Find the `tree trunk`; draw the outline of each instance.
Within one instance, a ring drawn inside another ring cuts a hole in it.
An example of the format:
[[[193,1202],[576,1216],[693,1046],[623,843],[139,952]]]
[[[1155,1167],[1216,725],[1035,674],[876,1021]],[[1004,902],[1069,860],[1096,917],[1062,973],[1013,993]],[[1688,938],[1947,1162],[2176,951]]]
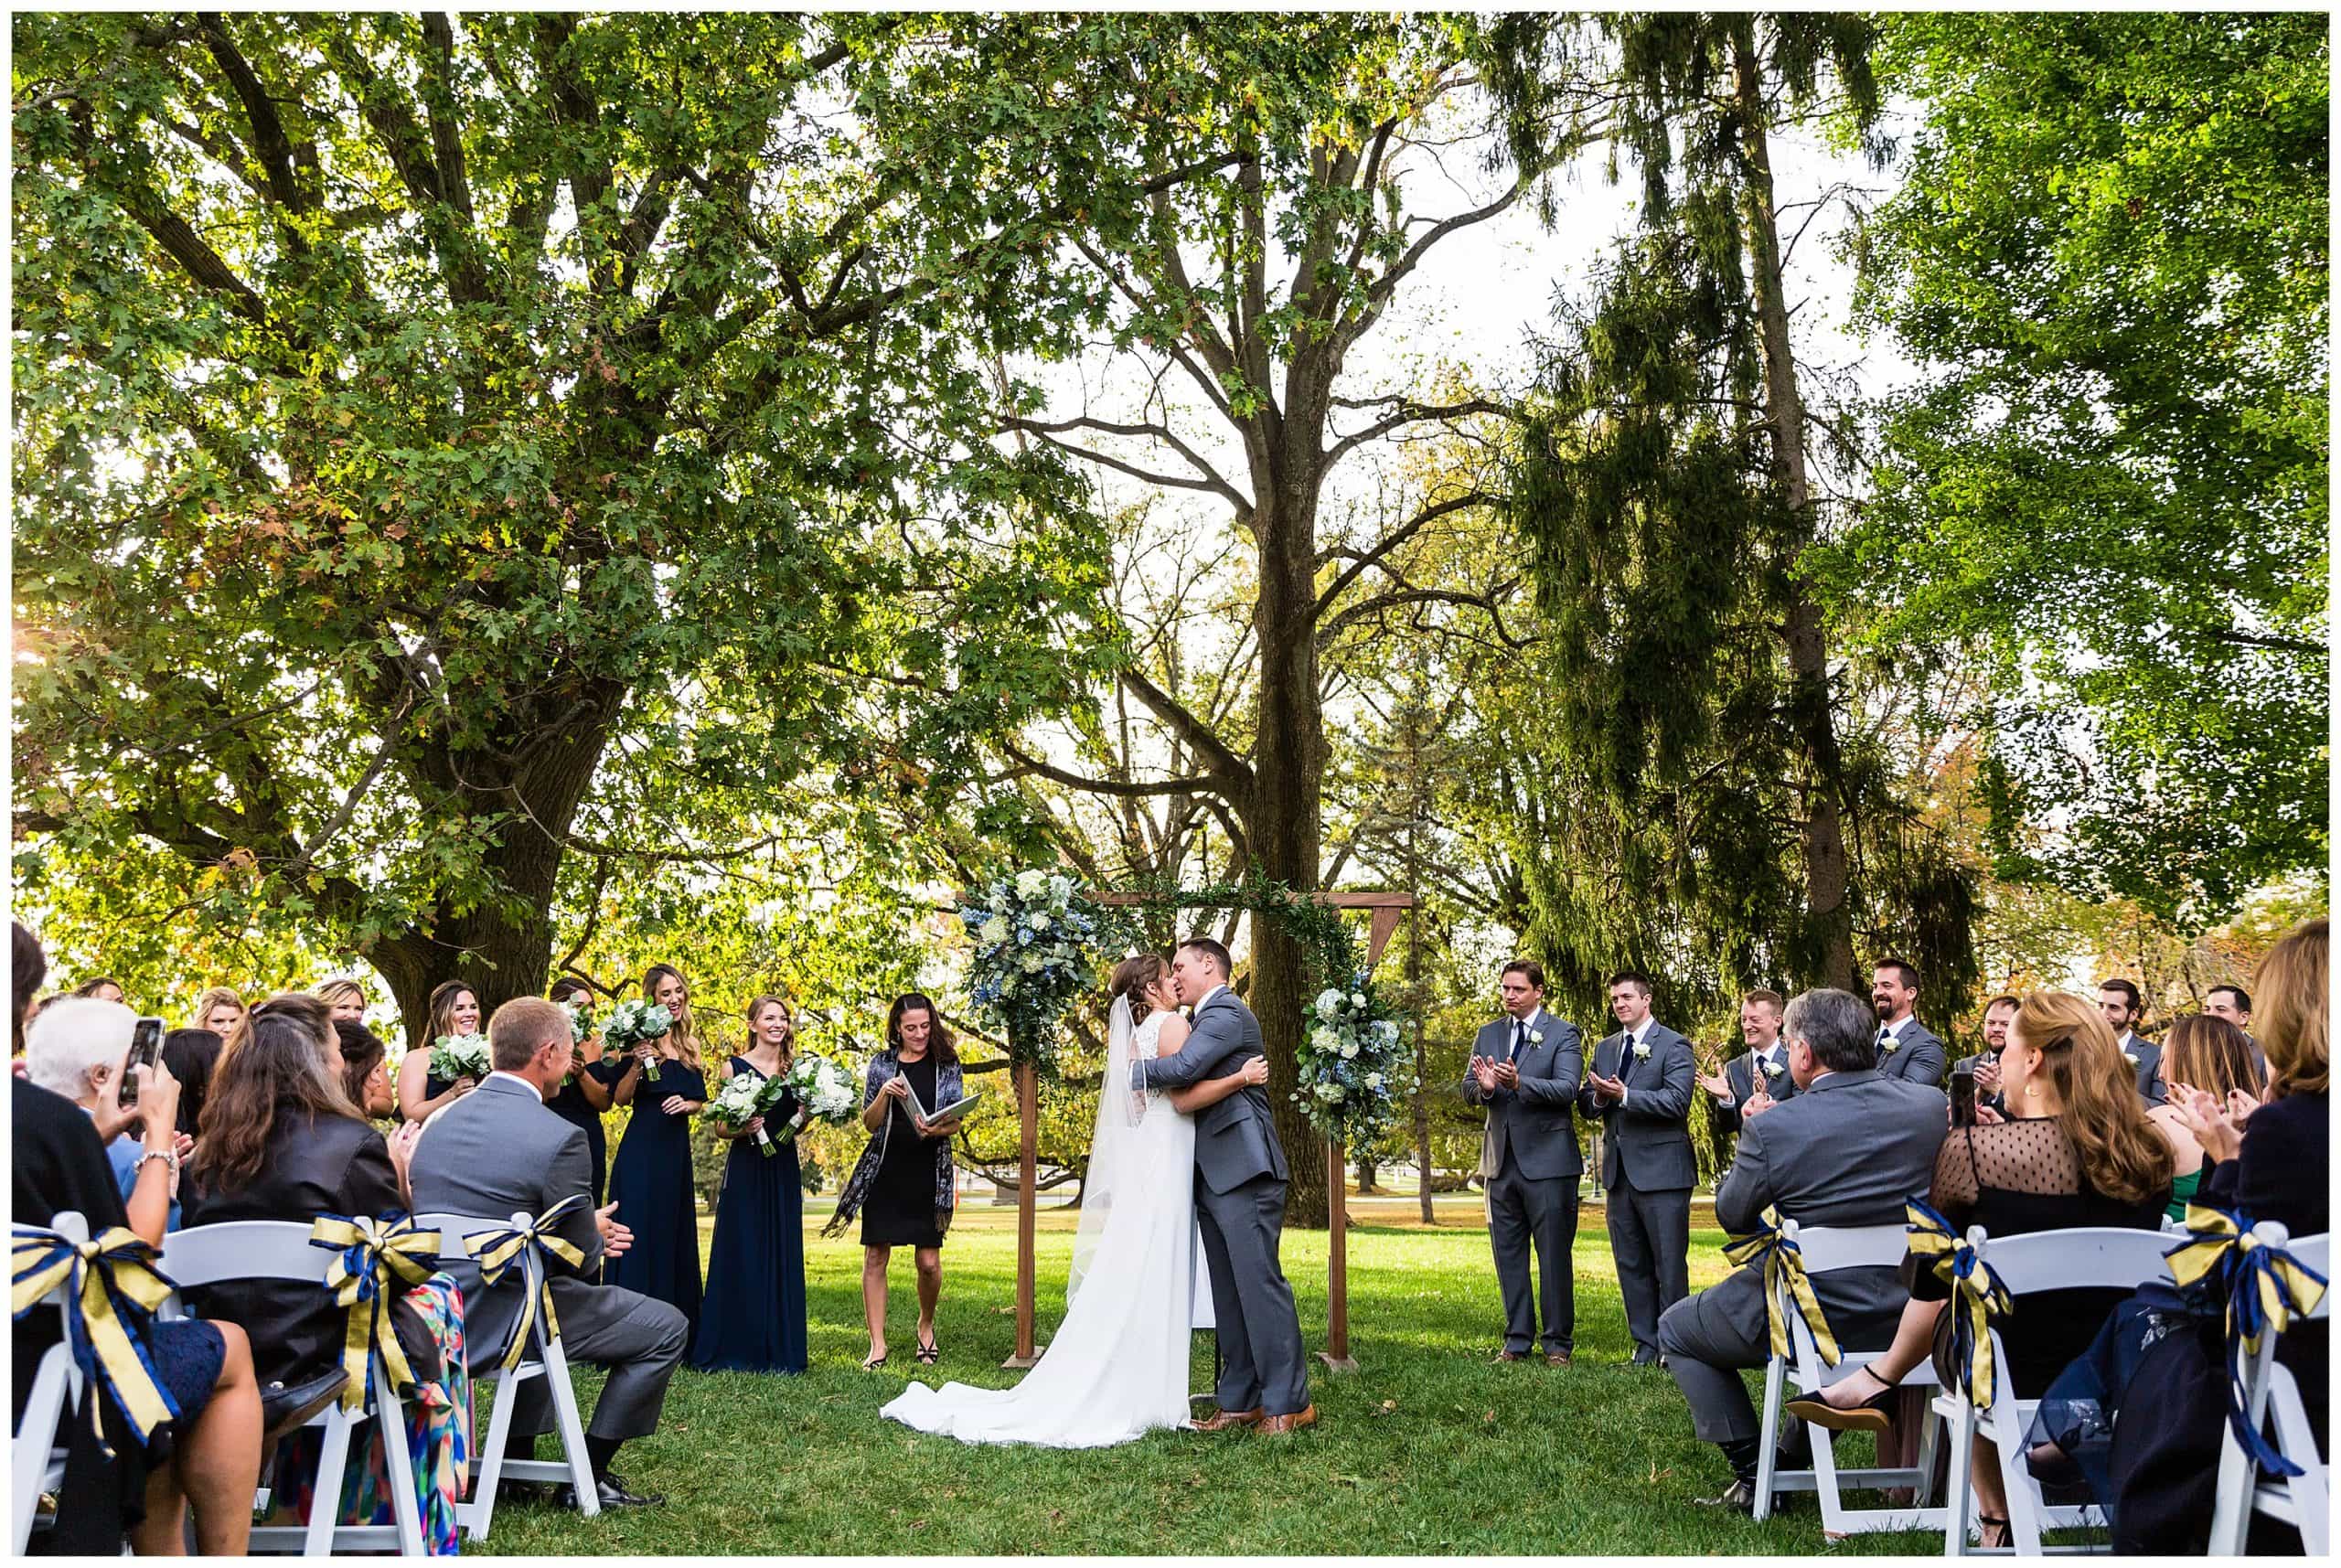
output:
[[[1818,604],[1801,573],[1792,571],[1784,634],[1791,675],[1790,723],[1811,764],[1803,835],[1808,915],[1816,942],[1817,977],[1823,985],[1856,991],[1847,858],[1840,804],[1843,797],[1842,756],[1834,730],[1825,636]],[[1789,328],[1754,17],[1741,17],[1735,40],[1735,63],[1746,176],[1743,192],[1750,268],[1764,356],[1767,416],[1773,432],[1772,474],[1793,519],[1792,549],[1800,552],[1815,537],[1811,485],[1804,443],[1804,417]]]
[[[1363,1151],[1355,1156],[1353,1166],[1356,1186],[1361,1195],[1375,1191],[1375,1178],[1378,1167],[1374,1157]]]

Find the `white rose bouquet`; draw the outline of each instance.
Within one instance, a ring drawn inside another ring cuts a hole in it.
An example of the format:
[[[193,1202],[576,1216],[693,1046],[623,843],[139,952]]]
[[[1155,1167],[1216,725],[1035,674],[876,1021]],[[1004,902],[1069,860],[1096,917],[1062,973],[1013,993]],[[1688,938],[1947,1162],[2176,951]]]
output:
[[[483,1078],[491,1071],[492,1061],[488,1040],[483,1035],[440,1036],[433,1043],[428,1061],[428,1072],[450,1083],[464,1077]]]
[[[1316,998],[1297,1058],[1299,1087],[1293,1097],[1328,1136],[1352,1146],[1371,1140],[1394,1124],[1404,1098],[1415,1092],[1417,1083],[1412,1053],[1404,1048],[1398,1023],[1360,974],[1347,989],[1327,989]]]
[[[728,1078],[707,1103],[703,1114],[705,1117],[736,1134],[777,1102],[778,1094],[766,1093],[776,1081],[742,1072]],[[769,1158],[777,1149],[765,1127],[759,1126],[754,1134],[761,1153]]]
[[[674,1018],[665,1006],[638,998],[615,1004],[602,1025],[604,1054],[622,1053],[663,1037],[673,1029]],[[656,1057],[645,1063],[644,1077],[646,1083],[657,1083],[660,1073]]]
[[[785,1081],[812,1119],[840,1125],[856,1119],[861,1109],[861,1082],[860,1076],[825,1058],[806,1052],[794,1058]]]

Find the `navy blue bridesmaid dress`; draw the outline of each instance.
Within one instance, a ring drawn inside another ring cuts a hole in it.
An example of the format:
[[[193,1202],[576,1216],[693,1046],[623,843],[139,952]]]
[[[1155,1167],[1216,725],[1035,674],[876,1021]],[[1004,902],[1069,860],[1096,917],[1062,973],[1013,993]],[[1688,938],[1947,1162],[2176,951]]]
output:
[[[703,1075],[682,1061],[661,1060],[658,1081],[637,1083],[626,1127],[611,1164],[608,1195],[618,1206],[614,1218],[632,1231],[632,1244],[624,1255],[604,1264],[603,1282],[668,1303],[684,1312],[695,1340],[701,1307],[701,1279],[690,1145],[692,1119],[689,1115],[668,1115],[659,1108],[670,1095],[702,1103],[708,1095]]]
[[[802,1227],[803,1195],[798,1152],[793,1138],[767,1157],[751,1136],[732,1143],[717,1212],[708,1273],[706,1302],[691,1364],[700,1370],[801,1373],[808,1367],[807,1307]],[[792,1093],[765,1120],[775,1132],[795,1115],[798,1104]],[[732,1072],[762,1075],[743,1058],[731,1058]]]

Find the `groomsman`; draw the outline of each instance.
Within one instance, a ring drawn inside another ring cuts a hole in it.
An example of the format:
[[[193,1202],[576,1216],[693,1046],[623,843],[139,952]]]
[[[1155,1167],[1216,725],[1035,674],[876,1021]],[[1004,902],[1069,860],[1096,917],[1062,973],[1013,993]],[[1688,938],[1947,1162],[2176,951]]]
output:
[[[1780,1039],[1784,1002],[1778,992],[1758,988],[1744,995],[1739,1021],[1747,1050],[1727,1061],[1720,1072],[1701,1076],[1700,1082],[1710,1095],[1711,1126],[1722,1164],[1729,1164],[1731,1147],[1752,1107],[1758,1114],[1770,1104],[1791,1096],[1798,1091],[1787,1066],[1787,1051]]]
[[[2004,1114],[2004,1105],[2000,1092],[2000,1060],[2006,1047],[2009,1028],[2021,1007],[2020,997],[2004,994],[1992,998],[1985,1006],[1982,1020],[1983,1050],[1977,1056],[1974,1071],[1978,1104]]]
[[[1573,1354],[1573,1251],[1583,1165],[1571,1114],[1583,1069],[1582,1035],[1574,1025],[1543,1011],[1544,975],[1538,964],[1523,960],[1506,965],[1499,976],[1504,1016],[1479,1029],[1462,1090],[1466,1102],[1488,1107],[1480,1171],[1486,1194],[1489,1228],[1506,1325],[1499,1362],[1521,1361],[1532,1349],[1536,1325],[1530,1287],[1530,1249],[1534,1245],[1540,1282],[1545,1360],[1553,1366],[1567,1366]]]
[[[1604,1129],[1602,1181],[1607,1194],[1606,1219],[1638,1366],[1660,1363],[1656,1328],[1664,1309],[1687,1295],[1688,1217],[1696,1166],[1687,1126],[1695,1069],[1689,1041],[1651,1016],[1652,983],[1645,975],[1627,970],[1613,977],[1609,988],[1611,1006],[1621,1029],[1600,1041],[1579,1093],[1578,1109]]]
[[[2106,1020],[2116,1035],[2118,1046],[2133,1069],[2139,1093],[2148,1105],[2163,1104],[2167,1097],[2161,1072],[2161,1046],[2139,1038],[2134,1028],[2143,1018],[2143,999],[2137,985],[2128,979],[2116,977],[2100,983],[2100,1007]]]
[[[1949,1059],[1944,1042],[1916,1019],[1914,1009],[1919,986],[1919,972],[1906,960],[1887,956],[1874,966],[1872,1000],[1879,1026],[1876,1040],[1878,1056],[1877,1070],[1884,1075],[1935,1087],[1942,1086]]]
[[[2231,984],[2213,987],[2206,995],[2205,1011],[2211,1016],[2221,1018],[2243,1031],[2256,1067],[2264,1081],[2267,1075],[2264,1051],[2249,1030],[2251,1007],[2250,996],[2241,987]]]

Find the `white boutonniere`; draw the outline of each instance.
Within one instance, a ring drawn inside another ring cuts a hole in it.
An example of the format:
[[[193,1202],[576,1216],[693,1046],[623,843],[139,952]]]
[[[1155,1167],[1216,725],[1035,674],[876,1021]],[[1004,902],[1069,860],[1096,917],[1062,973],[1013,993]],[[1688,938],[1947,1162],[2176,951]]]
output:
[[[2133,1069],[2140,1065],[2140,1058],[2135,1054],[2126,1051],[2122,1053],[2125,1062]]]
[[[1647,1042],[1638,1042],[1633,1046],[1632,1054],[1637,1061],[1648,1060],[1651,1054],[1651,1048]]]
[[[1897,1051],[1900,1043],[1898,1037],[1887,1035],[1880,1045],[1883,1052],[1889,1055]]]
[[[1540,1029],[1533,1029],[1527,1035],[1527,1040],[1531,1045],[1540,1046],[1545,1042],[1545,1037],[1544,1031]]]
[[[1769,1077],[1777,1078],[1782,1073],[1783,1068],[1777,1061],[1767,1059],[1762,1063],[1765,1073]]]

